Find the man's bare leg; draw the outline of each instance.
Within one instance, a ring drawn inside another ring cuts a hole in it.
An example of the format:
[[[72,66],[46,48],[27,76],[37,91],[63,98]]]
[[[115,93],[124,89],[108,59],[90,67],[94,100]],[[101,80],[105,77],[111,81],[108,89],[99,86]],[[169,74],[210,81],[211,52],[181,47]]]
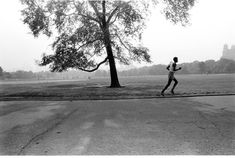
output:
[[[174,96],[174,93],[175,95],[174,90],[178,83],[178,82],[175,78],[173,79],[175,83],[174,84],[171,90],[171,92]]]
[[[165,90],[169,87],[172,81],[172,79],[168,79],[168,82],[164,88],[161,92],[161,95],[164,96],[164,94]]]

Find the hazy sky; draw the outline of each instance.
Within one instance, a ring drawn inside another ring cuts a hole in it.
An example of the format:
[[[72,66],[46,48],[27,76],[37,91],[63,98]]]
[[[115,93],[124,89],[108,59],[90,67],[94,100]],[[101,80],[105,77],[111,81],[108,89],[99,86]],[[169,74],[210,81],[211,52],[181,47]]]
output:
[[[186,62],[191,62],[196,60],[203,61],[210,59],[218,60],[222,54],[223,45],[226,43],[230,46],[235,43],[235,0],[197,0],[197,3],[191,11],[191,26],[183,27],[180,25],[175,25],[166,20],[164,16],[160,13],[160,9],[156,8],[153,12],[152,15],[147,24],[147,28],[144,34],[143,42],[150,50],[153,62],[152,64],[168,64],[174,56],[179,56],[179,63]],[[0,2],[0,18],[1,22],[0,27],[0,65],[5,71],[26,70],[38,71],[47,69],[38,66],[35,64],[35,60],[39,60],[43,52],[50,50],[50,46],[48,46],[51,42],[47,37],[43,36],[35,38],[29,33],[30,31],[27,26],[22,23],[20,11],[21,7],[19,0],[4,0]]]

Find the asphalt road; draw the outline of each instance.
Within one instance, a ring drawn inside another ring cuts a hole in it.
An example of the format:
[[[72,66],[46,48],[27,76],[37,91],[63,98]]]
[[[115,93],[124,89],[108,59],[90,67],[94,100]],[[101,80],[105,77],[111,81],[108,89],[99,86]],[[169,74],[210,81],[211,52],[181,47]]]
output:
[[[173,98],[139,99],[126,100],[80,101],[14,101],[0,102],[0,154],[3,155],[189,155],[235,155],[235,96],[215,96],[213,97]]]

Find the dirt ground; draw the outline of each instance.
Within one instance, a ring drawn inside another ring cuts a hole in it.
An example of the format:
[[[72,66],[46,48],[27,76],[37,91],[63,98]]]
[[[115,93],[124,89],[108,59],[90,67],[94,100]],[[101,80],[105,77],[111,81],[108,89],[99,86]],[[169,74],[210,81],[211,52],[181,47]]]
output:
[[[235,155],[235,96],[215,96],[213,97],[173,98],[136,99],[126,100],[109,100],[77,101],[0,101],[0,154],[3,155]]]

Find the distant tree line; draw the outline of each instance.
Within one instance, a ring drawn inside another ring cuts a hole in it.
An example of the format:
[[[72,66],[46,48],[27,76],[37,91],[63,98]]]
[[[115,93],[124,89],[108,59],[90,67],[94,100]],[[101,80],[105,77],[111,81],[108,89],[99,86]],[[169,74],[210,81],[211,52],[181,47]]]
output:
[[[204,62],[195,61],[191,63],[184,63],[178,65],[182,67],[182,70],[177,72],[179,74],[210,74],[229,73],[235,73],[235,61],[233,60],[223,59],[223,58],[217,61],[213,60],[208,60]],[[135,68],[128,70],[120,71],[117,73],[121,76],[133,76],[152,75],[165,75],[168,73],[166,69],[166,66],[168,65],[163,65],[159,64],[159,65],[148,66],[139,68]],[[109,76],[108,71],[100,70],[95,73],[95,76]]]
[[[60,72],[54,72],[44,71],[40,72],[24,71],[20,70],[15,72],[5,72],[0,66],[0,78],[1,80],[6,79],[20,79],[25,80],[23,79],[36,80],[40,80],[59,79],[63,80],[68,79],[89,79],[93,77],[108,77],[109,75],[109,71],[101,70],[91,73],[81,71],[73,70],[68,71],[59,73]],[[179,74],[209,74],[230,73],[235,73],[235,61],[233,60],[225,59],[221,59],[217,61],[213,60],[208,60],[204,62],[195,61],[191,63],[184,63],[178,65],[182,67],[182,70],[177,72]],[[159,65],[148,66],[139,68],[135,68],[128,70],[120,71],[117,73],[121,76],[133,76],[154,75],[165,75],[168,73],[166,69],[167,65],[163,65],[159,64]]]
[[[73,70],[65,72],[60,73],[58,72],[52,72],[46,71],[36,72],[19,70],[15,72],[5,72],[0,66],[0,80],[56,80],[54,79],[63,80],[81,79],[89,79],[92,75],[93,77],[94,73],[90,73],[78,71]]]

